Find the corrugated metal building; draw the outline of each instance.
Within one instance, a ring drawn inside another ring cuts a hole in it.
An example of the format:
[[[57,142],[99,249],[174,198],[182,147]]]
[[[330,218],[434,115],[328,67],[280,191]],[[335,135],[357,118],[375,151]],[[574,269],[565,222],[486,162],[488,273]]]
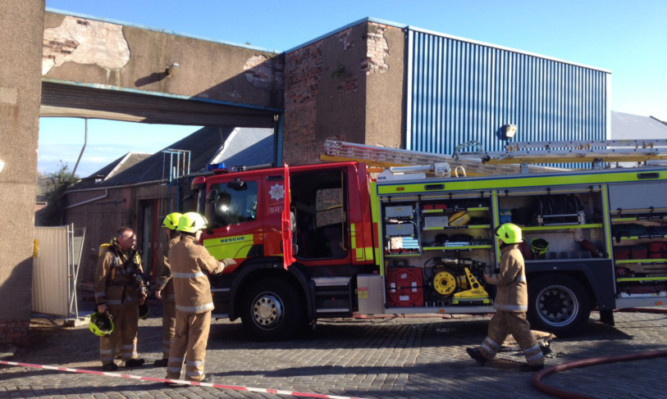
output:
[[[499,151],[507,141],[504,133],[506,125],[515,125],[518,131],[512,141],[597,140],[610,139],[610,71],[512,49],[394,23],[367,18],[354,23],[286,52],[285,117],[285,159],[306,162],[316,161],[317,144],[332,136],[348,141],[451,155],[458,145],[475,140],[483,150]],[[304,138],[315,145],[309,154],[289,154],[290,142],[303,143]],[[303,86],[314,89],[304,94]]]
[[[606,71],[545,57],[432,32],[409,28],[407,34],[408,67],[407,74],[407,149],[449,154],[454,152],[456,144],[476,139],[485,150],[500,150],[504,137],[504,125],[511,124],[518,126],[516,138],[521,141],[586,140],[600,140],[609,138],[609,101],[610,74]]]

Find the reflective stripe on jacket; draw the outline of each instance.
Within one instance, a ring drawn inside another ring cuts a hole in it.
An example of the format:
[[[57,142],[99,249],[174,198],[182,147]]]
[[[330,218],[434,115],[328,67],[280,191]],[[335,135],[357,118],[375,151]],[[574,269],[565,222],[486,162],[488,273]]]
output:
[[[172,278],[175,294],[176,309],[184,312],[195,313],[202,313],[213,309],[213,304],[209,282],[207,274],[221,273],[223,267],[204,247],[195,243],[193,236],[183,235],[182,239],[169,251],[168,259],[172,272]]]
[[[524,259],[518,247],[518,243],[502,248],[502,254],[499,266],[499,272],[491,276],[493,284],[497,285],[497,293],[494,302],[494,308],[498,310],[513,312],[527,312],[528,308],[528,298]]]

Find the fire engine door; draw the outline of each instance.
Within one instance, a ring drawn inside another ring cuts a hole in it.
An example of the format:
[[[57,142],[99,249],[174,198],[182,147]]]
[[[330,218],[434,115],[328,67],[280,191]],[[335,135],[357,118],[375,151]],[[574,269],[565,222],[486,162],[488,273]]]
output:
[[[205,235],[204,243],[210,253],[218,259],[231,258],[242,260],[252,256],[259,250],[260,237],[256,237],[256,232],[260,231],[261,222],[257,220],[258,190],[258,182],[250,179],[246,180],[235,179],[231,181],[211,185],[206,201],[206,214],[209,224],[209,234]]]
[[[329,168],[291,174],[291,207],[296,223],[296,229],[294,229],[295,252],[294,256],[302,262],[309,260],[316,261],[324,261],[328,264],[344,263],[349,262],[350,253],[347,202],[346,176],[345,169],[337,168]]]

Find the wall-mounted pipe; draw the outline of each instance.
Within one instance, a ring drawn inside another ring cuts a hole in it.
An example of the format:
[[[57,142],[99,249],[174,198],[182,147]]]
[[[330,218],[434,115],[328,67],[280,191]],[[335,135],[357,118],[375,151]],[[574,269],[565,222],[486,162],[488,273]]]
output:
[[[109,193],[108,188],[104,188],[105,192],[103,195],[86,200],[78,203],[66,206],[65,209],[69,209],[83,205],[103,199],[108,197]]]
[[[88,118],[84,118],[85,123],[85,127],[84,131],[85,131],[84,139],[84,143],[79,155],[72,172],[72,176],[75,176],[75,173],[82,156],[87,144],[88,130]]]

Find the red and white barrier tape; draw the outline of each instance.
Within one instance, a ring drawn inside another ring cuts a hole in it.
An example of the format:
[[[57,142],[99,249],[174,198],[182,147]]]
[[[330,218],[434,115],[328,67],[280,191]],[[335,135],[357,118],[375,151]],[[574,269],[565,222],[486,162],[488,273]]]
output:
[[[0,360],[0,365],[27,367],[74,373],[88,374],[129,379],[147,381],[206,387],[211,387],[221,389],[229,389],[239,391],[255,392],[282,395],[312,398],[335,399],[360,399],[362,398],[340,396],[301,392],[290,391],[275,389],[268,389],[229,385],[201,382],[182,380],[174,380],[162,378],[151,377],[117,373],[71,368],[43,365],[8,361]]]

